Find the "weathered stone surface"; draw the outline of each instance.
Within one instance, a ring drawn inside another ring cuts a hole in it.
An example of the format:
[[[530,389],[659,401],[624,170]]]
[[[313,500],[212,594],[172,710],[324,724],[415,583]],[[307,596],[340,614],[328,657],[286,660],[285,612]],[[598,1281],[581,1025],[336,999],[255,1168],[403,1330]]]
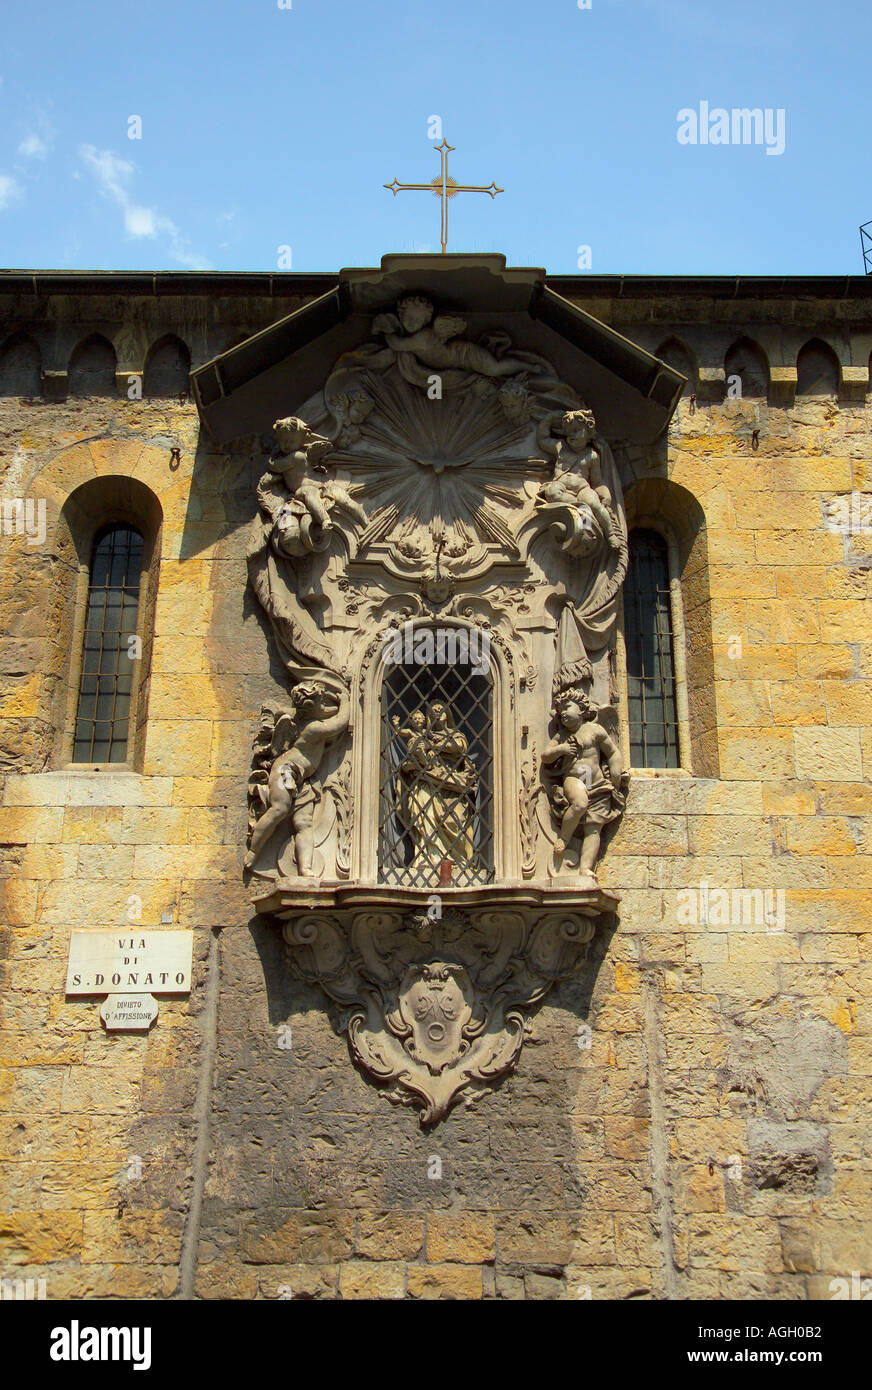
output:
[[[420,1133],[410,1112],[391,1108],[353,1066],[340,1025],[317,990],[289,977],[275,933],[253,914],[239,873],[246,835],[246,777],[259,704],[286,693],[252,600],[244,598],[246,532],[256,509],[253,446],[218,451],[201,436],[194,405],[111,397],[25,406],[17,396],[0,398],[3,485],[48,499],[49,543],[37,557],[8,536],[0,558],[4,635],[0,642],[0,1164],[3,1170],[0,1270],[47,1279],[49,1298],[170,1298],[179,1286],[182,1237],[197,1181],[204,1200],[192,1285],[195,1298],[324,1299],[832,1299],[834,1279],[870,1278],[868,1228],[872,1158],[872,865],[870,861],[872,644],[869,534],[850,534],[852,488],[864,507],[871,487],[868,406],[794,397],[796,349],[836,316],[832,298],[793,304],[784,293],[756,307],[769,326],[801,335],[790,349],[770,345],[770,401],[682,401],[665,444],[618,463],[631,514],[678,526],[699,505],[699,532],[680,536],[692,769],[671,775],[634,768],[626,815],[601,860],[601,885],[621,894],[620,909],[570,983],[556,985],[533,1021],[518,1070],[469,1110],[458,1106],[435,1134]],[[79,483],[111,475],[142,480],[164,512],[143,770],[64,768],[59,746],[74,639],[59,593],[77,563],[58,530],[60,508]],[[150,1036],[106,1038],[94,1004],[62,995],[71,927],[127,928],[134,924],[196,929],[195,986],[189,999],[164,1000]],[[578,300],[654,351],[689,315],[706,381],[721,380],[726,337],[749,331],[745,305],[623,295],[595,305]],[[277,286],[274,295],[194,300],[163,294],[136,299],[137,333],[178,331],[202,362],[245,329],[263,328],[301,302]],[[688,891],[698,910],[702,888],[783,893],[775,920],[687,920]],[[51,329],[122,312],[124,300],[9,297],[10,319],[43,314]],[[838,300],[862,325],[852,372],[863,374],[868,353],[867,303]],[[204,1171],[196,1161],[201,1086],[211,1145]],[[743,435],[758,410],[763,426],[756,453]],[[182,446],[179,469],[168,468],[168,437]],[[48,381],[66,382],[65,360]]]
[[[436,1213],[429,1216],[427,1222],[427,1259],[436,1262],[456,1262],[470,1264],[487,1263],[495,1258],[495,1227],[493,1215],[488,1213],[461,1211]]]
[[[409,1298],[428,1300],[476,1300],[483,1296],[482,1272],[480,1268],[453,1264],[439,1265],[409,1265],[407,1290]]]
[[[342,1265],[339,1274],[339,1296],[343,1299],[402,1299],[406,1293],[406,1267],[401,1263],[382,1261],[376,1264],[351,1260]]]
[[[421,1255],[424,1237],[424,1227],[421,1219],[398,1213],[364,1213],[358,1215],[355,1248],[357,1255],[374,1260],[417,1260]]]

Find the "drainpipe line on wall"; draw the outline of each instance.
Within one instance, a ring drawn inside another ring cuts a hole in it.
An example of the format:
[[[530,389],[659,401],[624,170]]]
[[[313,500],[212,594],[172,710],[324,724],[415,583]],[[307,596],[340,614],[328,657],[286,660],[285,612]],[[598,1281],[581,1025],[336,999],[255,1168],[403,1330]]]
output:
[[[665,1065],[660,992],[656,971],[643,971],[642,981],[645,1009],[645,1036],[648,1065],[648,1086],[651,1115],[650,1161],[655,1222],[662,1261],[665,1296],[671,1300],[680,1297],[679,1273],[675,1259],[673,1197],[669,1176],[669,1134],[665,1110]]]
[[[214,1066],[217,1050],[217,1031],[220,988],[220,952],[218,930],[212,929],[207,964],[207,976],[203,1015],[203,1043],[194,1112],[196,1135],[193,1158],[193,1178],[190,1202],[186,1217],[179,1258],[179,1280],[174,1298],[182,1300],[194,1300],[197,1269],[201,1214],[209,1161],[211,1102]]]

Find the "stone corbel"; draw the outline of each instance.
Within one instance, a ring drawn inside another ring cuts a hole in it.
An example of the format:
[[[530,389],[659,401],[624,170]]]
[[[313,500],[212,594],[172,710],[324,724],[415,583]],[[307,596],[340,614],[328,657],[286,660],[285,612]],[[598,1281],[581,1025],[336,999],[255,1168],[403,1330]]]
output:
[[[769,395],[771,404],[787,408],[791,407],[794,403],[797,383],[797,371],[795,366],[791,367],[770,367],[770,380]]]
[[[869,371],[867,366],[842,366],[839,393],[840,400],[847,402],[856,402],[863,403],[869,388]]]
[[[144,388],[144,366],[129,366],[125,368],[118,366],[115,375],[116,390],[119,398],[137,399],[128,395],[131,386],[131,377],[139,378],[139,388],[141,393]]]
[[[538,507],[534,520],[539,521],[543,530],[547,526],[552,538],[563,550],[572,555],[588,556],[601,543],[592,513],[588,507],[576,507],[561,503],[547,503]]]
[[[725,398],[726,386],[726,379],[724,367],[700,367],[698,374],[697,400],[701,403],[709,404],[722,402]]]
[[[44,399],[53,402],[62,402],[66,400],[68,392],[68,374],[66,370],[59,371],[43,369],[42,374],[42,387]]]
[[[341,1009],[341,1024],[356,1062],[392,1102],[420,1107],[422,1127],[437,1123],[462,1099],[471,1104],[490,1086],[514,1069],[531,1026],[531,1014],[555,983],[572,975],[595,933],[596,917],[617,907],[617,898],[601,891],[556,891],[530,886],[495,889],[482,896],[474,890],[444,890],[441,895],[406,889],[311,886],[260,905],[284,921],[283,933],[292,962],[305,979],[320,986]]]

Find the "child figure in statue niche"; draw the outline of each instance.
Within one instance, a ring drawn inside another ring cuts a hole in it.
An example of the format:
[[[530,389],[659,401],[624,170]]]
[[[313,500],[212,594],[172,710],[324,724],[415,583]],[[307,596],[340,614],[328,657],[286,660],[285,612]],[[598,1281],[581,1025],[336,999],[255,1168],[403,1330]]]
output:
[[[557,454],[554,477],[541,486],[537,502],[563,503],[576,509],[587,507],[598,523],[611,549],[620,550],[621,541],[610,510],[612,499],[608,487],[603,483],[598,452],[595,446],[595,418],[591,410],[583,408],[563,413],[560,422],[566,440],[556,442]],[[554,417],[548,417],[539,428],[540,444],[549,433]],[[553,451],[554,441],[548,441]]]
[[[573,836],[581,828],[582,842],[578,869],[580,878],[596,886],[595,866],[599,854],[603,826],[622,815],[630,775],[623,767],[620,751],[604,727],[596,720],[597,710],[583,690],[572,688],[560,692],[554,704],[560,727],[557,735],[544,750],[542,762],[562,783],[551,791],[552,808],[561,817],[560,834],[555,843],[555,858],[559,865]],[[603,760],[608,768],[608,777],[603,770]]]
[[[293,556],[327,548],[333,527],[330,512],[335,505],[362,524],[366,525],[366,513],[341,482],[325,478],[317,479],[308,476],[311,469],[325,473],[324,460],[333,447],[330,441],[316,433],[299,417],[285,417],[272,426],[280,449],[270,457],[269,470],[280,475],[292,498],[278,510],[275,523],[275,544],[282,553]]]
[[[254,825],[243,867],[251,869],[272,835],[283,821],[290,820],[297,869],[300,876],[312,877],[314,852],[314,815],[320,794],[310,780],[317,771],[328,745],[348,727],[351,706],[347,695],[317,680],[298,684],[292,693],[292,707],[277,718],[271,748],[275,755],[269,772],[267,786],[258,793],[266,809]]]
[[[419,755],[423,750],[427,725],[426,713],[422,707],[411,712],[408,717],[408,727],[400,728],[400,716],[394,715],[392,719],[392,724],[398,736],[406,742],[406,754],[408,760],[423,765],[423,761]]]

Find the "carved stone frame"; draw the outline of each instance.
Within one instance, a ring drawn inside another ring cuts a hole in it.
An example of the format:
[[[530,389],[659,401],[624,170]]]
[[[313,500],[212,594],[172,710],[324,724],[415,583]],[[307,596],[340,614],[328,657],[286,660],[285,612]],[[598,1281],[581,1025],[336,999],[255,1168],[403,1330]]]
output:
[[[473,1102],[516,1065],[536,1009],[554,984],[573,975],[601,919],[619,903],[556,842],[611,822],[623,812],[625,777],[614,739],[613,631],[627,556],[622,488],[610,441],[652,442],[674,409],[682,378],[550,292],[531,272],[510,272],[494,286],[495,258],[474,259],[475,287],[443,261],[400,260],[379,272],[347,272],[342,294],[372,330],[364,342],[356,322],[324,342],[333,366],[303,355],[299,371],[274,374],[276,391],[249,400],[252,429],[263,422],[266,399],[298,438],[294,453],[270,454],[270,461],[305,454],[309,487],[284,477],[290,507],[305,508],[324,531],[313,543],[310,524],[288,564],[275,560],[277,517],[263,498],[249,561],[256,596],[272,619],[290,681],[323,679],[347,692],[351,715],[340,741],[305,768],[305,778],[336,805],[337,847],[322,876],[265,875],[253,887],[257,910],[279,920],[293,967],[334,1001],[353,1059],[393,1102],[420,1106],[422,1124],[437,1123],[458,1101]],[[441,628],[488,632],[492,708],[493,882],[428,888],[379,882],[379,829],[385,635]],[[584,711],[603,714],[601,727],[549,748],[555,689],[585,694]],[[594,498],[577,489],[555,511],[544,488],[562,458],[600,471]],[[200,408],[227,417],[220,366],[196,380]],[[446,364],[445,406],[430,408],[426,367]],[[590,414],[587,442],[576,453],[567,419]],[[426,310],[426,321],[442,322],[438,347],[413,322]],[[562,804],[543,772],[547,747],[549,766],[560,764]],[[590,816],[577,787],[589,765],[593,781]],[[317,336],[303,309],[294,322],[305,327],[304,346]],[[234,429],[248,408],[235,392]],[[337,517],[318,517],[317,496],[324,508],[335,502]],[[602,361],[590,355],[597,335],[603,343]]]
[[[379,883],[378,846],[378,826],[382,704],[382,689],[385,672],[384,647],[380,644],[375,658],[363,672],[365,652],[358,661],[356,685],[358,693],[352,718],[353,793],[358,812],[355,818],[351,878],[361,884],[374,885]],[[499,884],[520,881],[519,847],[515,828],[520,787],[517,764],[511,755],[519,741],[514,694],[516,680],[509,653],[494,641],[490,645],[490,667],[493,731],[494,880]],[[454,615],[443,617],[427,613],[404,622],[397,627],[401,637],[409,630],[448,628],[474,630],[477,625]]]

